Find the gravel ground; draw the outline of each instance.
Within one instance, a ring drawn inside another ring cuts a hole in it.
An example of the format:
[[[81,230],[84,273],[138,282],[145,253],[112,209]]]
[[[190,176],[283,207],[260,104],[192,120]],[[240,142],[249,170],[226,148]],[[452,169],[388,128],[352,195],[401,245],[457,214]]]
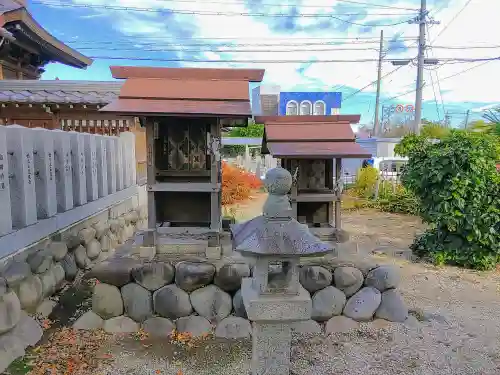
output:
[[[500,375],[500,272],[481,273],[448,267],[438,268],[424,264],[413,263],[397,258],[372,256],[372,252],[381,248],[394,250],[407,249],[415,234],[424,228],[417,218],[365,210],[343,214],[343,227],[353,234],[350,241],[338,250],[345,258],[358,257],[364,260],[370,259],[382,263],[392,263],[401,267],[403,279],[400,289],[413,315],[406,324],[394,324],[382,321],[361,324],[359,328],[346,334],[294,338],[292,350],[292,375],[410,375]],[[112,364],[101,368],[95,375],[149,375],[153,374],[172,375],[245,375],[250,372],[251,342],[247,341],[237,343],[209,340],[192,349],[180,348],[175,344],[130,342],[121,340],[110,347],[114,360]]]

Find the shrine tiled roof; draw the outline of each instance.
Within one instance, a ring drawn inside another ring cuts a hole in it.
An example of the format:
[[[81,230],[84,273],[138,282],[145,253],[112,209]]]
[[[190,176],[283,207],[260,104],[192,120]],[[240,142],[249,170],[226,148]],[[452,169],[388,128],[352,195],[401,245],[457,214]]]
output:
[[[146,116],[150,114],[170,116],[181,115],[192,115],[215,116],[238,118],[251,117],[251,111],[248,82],[257,82],[263,79],[264,70],[238,69],[167,68],[139,67],[118,67],[112,66],[111,70],[113,77],[126,80],[119,94],[118,98],[105,107],[100,111],[114,113]]]
[[[365,149],[355,142],[355,135],[350,124],[359,122],[361,115],[332,115],[330,116],[259,116],[254,119],[258,123],[264,123],[265,131],[263,139],[262,152],[271,154],[276,157],[305,158],[330,158],[334,157],[349,158],[366,158],[372,156]]]
[[[118,81],[109,81],[105,82],[91,81],[30,80],[0,80],[0,104],[14,103],[25,104],[94,104],[105,105],[117,98],[123,83]]]

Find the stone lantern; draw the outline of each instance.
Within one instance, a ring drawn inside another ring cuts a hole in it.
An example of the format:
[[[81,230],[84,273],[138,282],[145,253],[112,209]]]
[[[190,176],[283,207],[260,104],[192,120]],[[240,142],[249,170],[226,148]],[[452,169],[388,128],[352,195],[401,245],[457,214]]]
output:
[[[299,262],[301,257],[325,255],[334,251],[334,247],[321,241],[309,231],[308,227],[292,218],[292,211],[287,194],[292,186],[292,175],[285,168],[273,168],[266,173],[265,184],[269,194],[263,209],[264,214],[244,223],[232,225],[233,248],[254,263],[253,278],[244,278],[241,287],[243,300],[248,317],[253,323],[253,344],[252,367],[253,375],[271,374],[276,375],[288,375],[290,370],[291,330],[293,323],[311,319],[312,305],[310,294],[299,284]]]

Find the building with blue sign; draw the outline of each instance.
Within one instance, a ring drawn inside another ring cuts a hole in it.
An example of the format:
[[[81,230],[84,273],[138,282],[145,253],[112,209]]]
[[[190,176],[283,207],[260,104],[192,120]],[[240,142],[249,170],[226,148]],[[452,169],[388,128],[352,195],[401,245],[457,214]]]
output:
[[[280,92],[279,101],[279,115],[334,115],[340,113],[342,93],[340,92]]]
[[[282,92],[279,86],[270,86],[262,85],[252,90],[252,110],[254,115],[331,115],[340,114],[342,96],[342,92]]]

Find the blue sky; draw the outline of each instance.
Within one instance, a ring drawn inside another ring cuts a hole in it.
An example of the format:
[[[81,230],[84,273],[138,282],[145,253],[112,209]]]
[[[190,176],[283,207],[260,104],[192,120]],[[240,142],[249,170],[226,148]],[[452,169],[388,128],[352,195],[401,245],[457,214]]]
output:
[[[369,6],[357,4],[355,0],[293,0],[289,1],[257,0],[32,0],[28,6],[37,21],[56,37],[88,56],[97,56],[92,66],[85,71],[54,64],[47,66],[43,79],[110,80],[109,65],[186,66],[209,67],[253,67],[266,69],[265,83],[280,85],[283,90],[306,91],[341,91],[346,99],[343,103],[341,113],[362,113],[362,123],[373,122],[375,101],[375,84],[356,95],[347,97],[376,79],[377,63],[373,61],[357,62],[331,62],[331,60],[376,60],[380,30],[384,30],[386,55],[382,74],[386,74],[394,69],[389,59],[415,58],[418,26],[404,22],[416,15],[420,0],[386,0],[368,1]],[[464,7],[468,0],[428,0],[430,15],[442,23],[428,27],[432,47],[428,56],[445,59],[491,57],[500,55],[500,26],[496,15],[500,13],[500,2],[489,0],[474,0]],[[472,110],[471,119],[481,117],[480,109],[500,101],[500,93],[493,87],[491,77],[498,77],[499,60],[481,66],[476,62],[459,63],[453,62],[426,67],[423,116],[434,120],[443,119],[445,111],[450,112],[453,123],[458,124],[465,119],[464,111]],[[411,64],[400,69],[383,80],[381,104],[414,103],[416,67]],[[258,60],[254,63],[137,61],[129,58],[146,58],[176,60]],[[101,59],[102,57],[126,57],[122,60]],[[269,63],[284,60],[288,63]]]

